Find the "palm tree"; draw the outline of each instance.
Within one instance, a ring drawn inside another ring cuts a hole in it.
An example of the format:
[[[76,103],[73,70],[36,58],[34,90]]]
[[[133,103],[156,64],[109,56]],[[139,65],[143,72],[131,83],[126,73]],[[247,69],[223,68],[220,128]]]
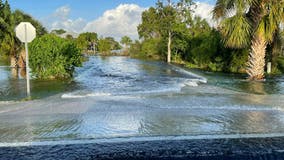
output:
[[[27,21],[32,23],[37,29],[37,35],[40,36],[48,32],[46,30],[38,21],[35,20],[30,16],[19,10],[12,12],[9,4],[7,0],[6,0],[4,4],[3,4],[1,0],[0,1],[0,53],[5,54],[10,57],[11,67],[19,67],[19,60],[19,56],[23,56],[24,55],[19,55],[20,52],[25,54],[25,51],[21,52],[23,48],[22,44],[18,39],[15,34],[15,29],[16,25],[20,23],[20,22]],[[20,67],[24,67],[24,65],[21,65]],[[20,64],[24,64],[26,62],[24,62]]]
[[[1,17],[0,21],[1,23],[1,29],[2,33],[1,38],[0,50],[5,53],[11,57],[11,65],[12,67],[16,67],[16,58],[17,40],[15,36],[14,29],[15,26],[14,17],[11,11],[10,6],[8,3],[8,1],[6,0],[4,4],[1,3],[0,11]]]
[[[213,13],[214,19],[219,20],[219,28],[224,37],[224,42],[227,47],[237,48],[241,48],[250,47],[250,55],[249,53],[247,72],[250,80],[260,80],[264,78],[265,59],[267,46],[273,42],[275,36],[280,29],[280,25],[283,21],[284,17],[284,0],[217,0]]]
[[[121,39],[120,43],[126,46],[125,47],[125,48],[129,47],[129,46],[132,42],[131,38],[127,36],[123,36]]]

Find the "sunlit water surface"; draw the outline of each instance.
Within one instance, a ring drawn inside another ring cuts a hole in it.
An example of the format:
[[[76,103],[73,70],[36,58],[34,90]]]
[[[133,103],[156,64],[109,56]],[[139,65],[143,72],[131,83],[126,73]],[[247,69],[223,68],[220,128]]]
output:
[[[46,81],[32,80],[32,96],[40,99],[28,102],[19,102],[11,100],[20,100],[25,97],[25,79],[13,76],[10,68],[5,65],[0,66],[0,87],[1,91],[0,104],[0,142],[27,142],[77,140],[128,137],[173,136],[218,135],[253,134],[284,134],[284,77],[270,77],[264,82],[246,82],[244,76],[240,75],[219,74],[194,70],[189,71],[178,67],[155,61],[148,61],[132,59],[124,57],[90,57],[81,68],[77,68],[74,81]]]

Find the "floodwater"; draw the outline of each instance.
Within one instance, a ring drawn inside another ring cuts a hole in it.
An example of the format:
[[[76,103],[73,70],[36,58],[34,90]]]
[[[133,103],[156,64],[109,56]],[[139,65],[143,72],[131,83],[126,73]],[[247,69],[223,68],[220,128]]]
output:
[[[195,70],[188,70],[161,62],[132,59],[125,57],[101,57],[95,56],[88,59],[81,68],[77,68],[75,76],[73,81],[44,81],[32,80],[32,95],[40,99],[27,102],[14,101],[25,97],[25,80],[21,78],[13,78],[10,68],[4,66],[0,67],[0,87],[1,91],[0,104],[0,143],[38,142],[120,138],[164,136],[191,136],[248,135],[263,136],[284,135],[284,77],[270,77],[264,82],[246,82],[244,76],[231,74],[220,74]]]

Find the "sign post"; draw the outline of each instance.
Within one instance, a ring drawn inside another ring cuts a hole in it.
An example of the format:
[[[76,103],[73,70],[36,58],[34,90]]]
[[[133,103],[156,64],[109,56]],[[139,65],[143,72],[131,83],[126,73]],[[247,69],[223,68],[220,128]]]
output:
[[[26,59],[26,71],[27,89],[27,96],[30,97],[30,80],[29,71],[30,73],[29,64],[29,60],[28,47],[28,43],[32,42],[33,40],[36,36],[36,30],[34,26],[30,23],[28,22],[21,22],[15,29],[16,34],[17,38],[22,42],[25,43]]]

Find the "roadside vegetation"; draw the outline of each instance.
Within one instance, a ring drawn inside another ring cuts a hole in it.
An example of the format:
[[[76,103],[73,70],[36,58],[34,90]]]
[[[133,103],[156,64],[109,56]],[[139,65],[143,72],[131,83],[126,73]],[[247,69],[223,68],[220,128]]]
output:
[[[247,48],[250,50],[247,63],[246,72],[251,80],[259,80],[264,78],[265,68],[266,62],[266,56],[268,61],[273,61],[274,56],[276,56],[275,50],[280,33],[280,26],[284,21],[283,19],[284,15],[283,8],[284,10],[284,2],[275,0],[241,0],[243,1],[235,0],[217,0],[216,5],[213,12],[214,14],[214,18],[220,21],[219,28],[220,26],[220,31],[223,36],[224,43],[226,47],[241,49],[242,48]]]
[[[210,26],[206,20],[193,16],[191,8],[194,8],[194,3],[189,0],[181,0],[175,4],[168,0],[166,4],[158,1],[156,6],[148,9],[142,15],[142,22],[138,27],[138,32],[141,40],[133,43],[130,49],[133,56],[160,59],[167,61],[167,62],[182,63],[189,67],[198,68],[214,71],[228,72],[247,73],[249,78],[253,80],[258,80],[264,78],[265,69],[267,62],[272,62],[272,69],[273,73],[283,73],[282,63],[283,47],[283,43],[280,26],[283,21],[283,2],[273,1],[251,0],[240,1],[236,0],[217,0],[214,10],[214,18],[220,23],[214,27]]]
[[[64,39],[52,34],[47,34],[43,36],[34,40],[30,45],[30,67],[34,76],[41,79],[63,79],[72,77],[75,67],[81,66],[82,62],[82,58],[81,51],[73,41]]]
[[[4,4],[1,0],[0,1],[0,52],[1,56],[9,57],[11,67],[24,67],[23,58],[20,53],[24,50],[22,43],[18,40],[15,34],[15,28],[20,22],[24,21],[32,23],[36,28],[37,30],[37,36],[39,37],[47,33],[46,29],[36,20],[34,19],[29,15],[19,10],[11,11],[10,5],[9,4],[6,0]]]

